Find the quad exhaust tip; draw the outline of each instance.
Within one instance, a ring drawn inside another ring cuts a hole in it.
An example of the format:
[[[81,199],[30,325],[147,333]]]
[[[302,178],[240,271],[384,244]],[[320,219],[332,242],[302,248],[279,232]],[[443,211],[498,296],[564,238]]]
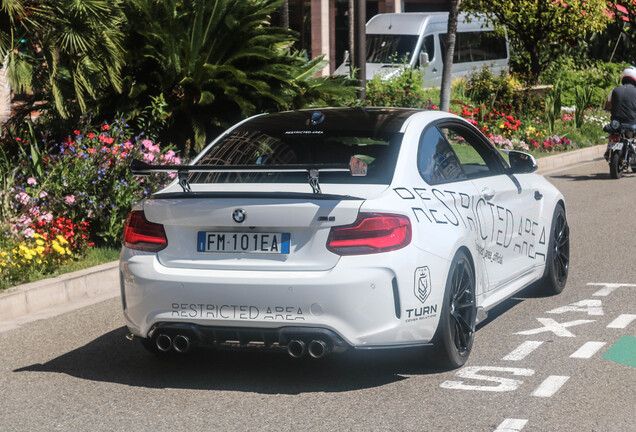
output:
[[[288,343],[287,349],[290,356],[294,358],[300,358],[304,356],[306,352],[306,345],[304,341],[300,340],[293,340]]]
[[[167,352],[168,351],[172,348],[173,344],[172,340],[169,335],[163,334],[159,334],[161,335],[158,335],[155,342],[156,344],[157,349],[158,349],[163,352]]]
[[[322,357],[326,355],[329,351],[328,345],[325,341],[318,339],[313,340],[308,344],[301,340],[294,339],[289,342],[287,346],[287,351],[290,356],[294,358],[299,358],[304,357],[305,354],[308,353],[310,357],[317,359]]]
[[[179,353],[186,353],[190,348],[190,340],[187,336],[181,335],[177,335],[174,340],[173,345],[175,351]]]
[[[179,353],[184,353],[188,352],[191,346],[191,341],[187,336],[181,335],[175,336],[173,340],[169,335],[163,334],[159,334],[156,339],[155,344],[158,350],[162,352],[167,352],[172,349]]]
[[[310,356],[317,359],[322,357],[328,352],[328,348],[326,343],[322,340],[314,340],[309,344],[308,351]]]

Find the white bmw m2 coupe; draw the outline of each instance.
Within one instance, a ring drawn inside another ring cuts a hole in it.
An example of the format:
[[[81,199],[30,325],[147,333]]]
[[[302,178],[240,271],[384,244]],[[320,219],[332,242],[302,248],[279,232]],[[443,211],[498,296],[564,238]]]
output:
[[[185,352],[194,347],[282,350],[294,357],[318,357],[343,350],[426,346],[427,357],[452,369],[464,365],[472,348],[476,324],[486,318],[488,310],[532,283],[552,295],[563,291],[569,270],[569,233],[563,195],[543,177],[533,173],[537,167],[533,156],[514,151],[502,155],[476,128],[458,116],[443,112],[390,108],[327,108],[258,115],[233,126],[210,144],[189,165],[153,166],[134,160],[130,170],[139,176],[159,171],[177,173],[174,183],[135,206],[127,221],[120,264],[123,311],[130,333],[154,353]]]

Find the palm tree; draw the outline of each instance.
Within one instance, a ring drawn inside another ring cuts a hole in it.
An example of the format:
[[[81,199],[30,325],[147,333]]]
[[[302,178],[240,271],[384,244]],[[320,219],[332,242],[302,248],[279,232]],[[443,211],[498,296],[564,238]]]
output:
[[[120,0],[45,0],[38,2],[26,0],[0,0],[0,58],[6,58],[9,81],[16,95],[21,95],[25,103],[24,110],[30,110],[37,105],[41,108],[52,108],[65,118],[74,110],[85,111],[89,100],[98,98],[101,91],[109,87],[119,90],[121,86],[120,73],[123,61],[122,36],[121,28],[123,21]]]
[[[206,142],[208,136],[245,116],[260,112],[305,106],[329,99],[326,95],[347,97],[356,93],[350,82],[339,80],[349,91],[333,87],[333,81],[316,79],[311,77],[323,63],[321,58],[309,61],[302,53],[290,52],[295,36],[290,30],[270,25],[272,16],[282,5],[280,0],[132,0],[126,12],[130,33],[128,50],[136,56],[128,60],[123,95],[117,105],[123,111],[134,110],[135,106],[146,106],[152,98],[162,95],[167,104],[173,131],[184,133],[179,137],[172,137],[174,141],[194,140],[194,150],[200,150]]]

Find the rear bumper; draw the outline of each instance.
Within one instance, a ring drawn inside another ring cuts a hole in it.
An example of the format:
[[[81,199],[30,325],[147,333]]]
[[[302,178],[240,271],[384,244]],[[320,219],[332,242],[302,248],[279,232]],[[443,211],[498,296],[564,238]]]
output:
[[[439,280],[432,278],[433,289],[427,301],[431,306],[425,312],[420,301],[413,294],[413,277],[416,258],[413,253],[396,254],[392,251],[390,260],[383,253],[372,257],[347,257],[329,271],[305,271],[299,272],[215,270],[169,268],[161,265],[154,254],[123,248],[120,263],[122,298],[126,323],[132,334],[144,338],[151,336],[151,330],[159,325],[176,324],[190,325],[204,330],[224,328],[253,329],[266,332],[297,328],[321,329],[332,333],[346,345],[358,348],[397,347],[428,343],[433,336],[438,323],[447,263],[439,258],[429,257],[427,262],[433,269],[435,265],[445,270],[433,272]]]

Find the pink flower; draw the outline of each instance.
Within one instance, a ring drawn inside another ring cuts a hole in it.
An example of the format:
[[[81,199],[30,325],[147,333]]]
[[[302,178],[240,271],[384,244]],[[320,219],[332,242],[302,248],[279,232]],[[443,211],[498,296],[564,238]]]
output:
[[[153,153],[158,153],[161,151],[160,150],[159,146],[155,145],[154,144],[152,141],[145,139],[146,140],[142,140],[141,143],[147,151],[149,151]]]
[[[48,196],[48,193],[46,191],[42,191],[41,193],[40,191],[39,198],[44,198]]]
[[[72,204],[76,202],[74,195],[67,195],[65,198],[65,203]]]
[[[28,228],[24,230],[24,233],[25,237],[29,238],[33,237],[35,233],[33,229],[32,228]]]
[[[35,178],[31,177],[27,179],[27,183],[30,185],[36,184],[37,183]]]
[[[151,153],[145,153],[147,154],[143,154],[143,161],[146,162],[153,162],[155,159],[156,158],[155,154]]]
[[[27,193],[23,192],[21,192],[17,194],[16,193],[15,197],[22,205],[26,205],[30,201],[30,197]]]
[[[53,215],[50,213],[46,213],[42,215],[41,215],[39,219],[42,221],[47,222],[51,222],[53,219]]]

